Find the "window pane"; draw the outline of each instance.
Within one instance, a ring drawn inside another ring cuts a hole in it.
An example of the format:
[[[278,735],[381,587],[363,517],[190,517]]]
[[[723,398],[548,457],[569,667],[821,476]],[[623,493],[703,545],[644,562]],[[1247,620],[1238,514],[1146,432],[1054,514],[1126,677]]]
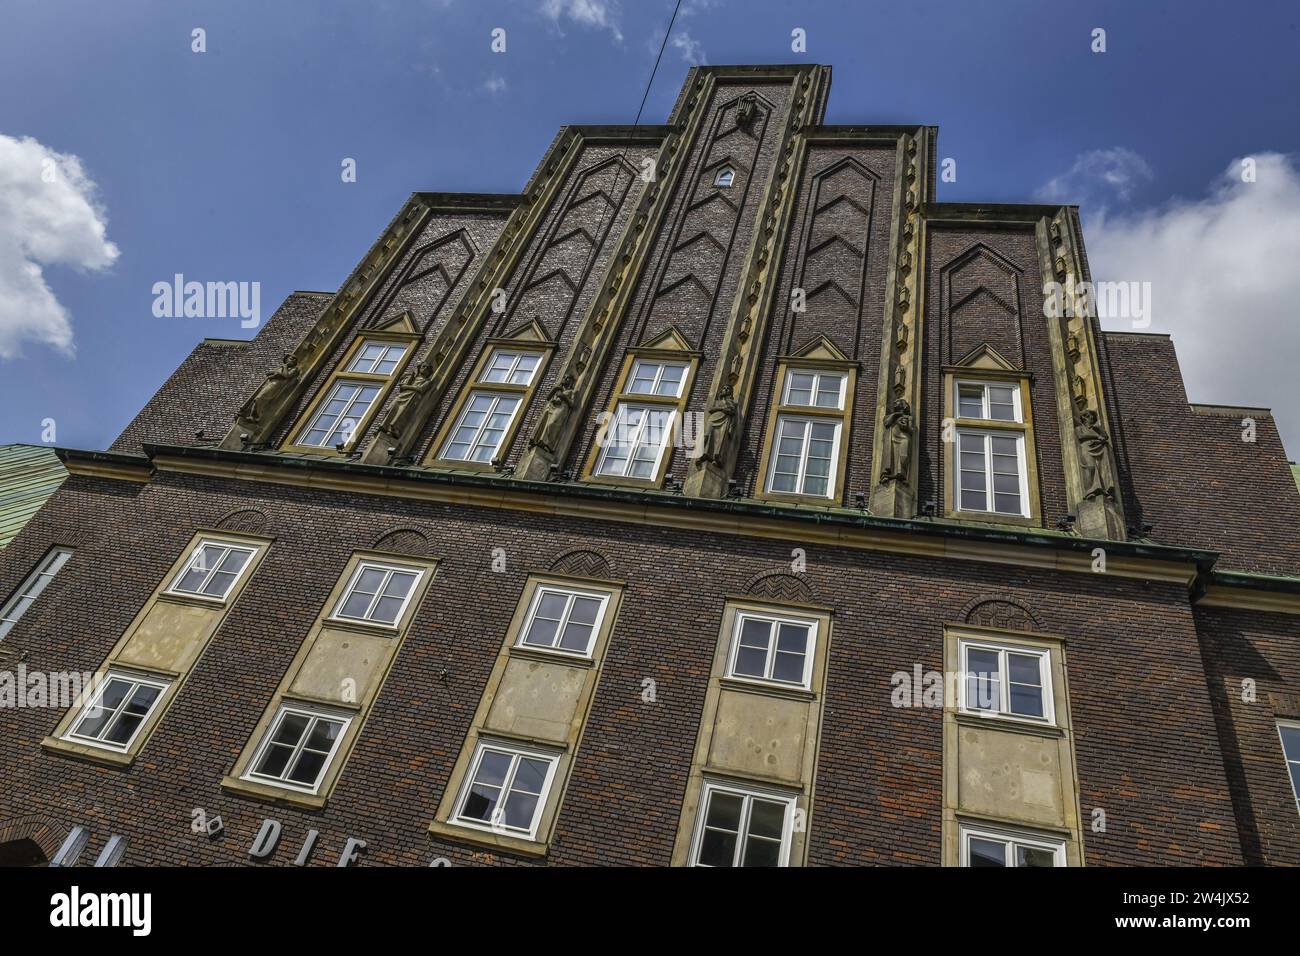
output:
[[[300,753],[298,760],[288,775],[288,779],[292,782],[310,786],[315,784],[325,763],[326,755],[317,752],[303,749]]]
[[[475,777],[475,782],[495,786],[499,786],[503,784],[511,762],[511,755],[491,750],[484,750],[481,756],[479,765]]]
[[[816,400],[816,406],[824,408],[840,408],[842,403],[841,396],[841,389],[842,377],[835,375],[820,375],[818,381]]]
[[[786,398],[786,404],[792,405],[809,406],[813,404],[812,400],[815,383],[815,377],[812,373],[800,372],[789,372],[789,385]]]
[[[531,830],[532,821],[537,805],[538,798],[534,794],[516,792],[512,791],[506,801],[504,811],[504,822],[506,826],[522,830]]]
[[[700,851],[698,855],[698,863],[703,866],[714,867],[730,867],[734,865],[734,858],[737,838],[735,833],[706,829],[702,835]]]
[[[500,794],[499,788],[475,782],[471,787],[461,812],[461,816],[484,821],[489,820]]]
[[[1279,725],[1279,729],[1285,754],[1288,760],[1300,760],[1300,727],[1288,725]]]
[[[317,719],[305,744],[306,748],[328,753],[332,748],[342,726],[341,722],[325,719]]]
[[[306,715],[295,713],[286,713],[281,720],[274,737],[273,742],[295,746],[302,737],[310,722],[310,718]]]
[[[780,840],[783,833],[786,805],[783,803],[755,798],[752,800],[749,827],[749,834]]]
[[[566,650],[586,652],[590,641],[592,630],[592,626],[571,622],[566,626],[558,646]]]
[[[746,841],[742,867],[777,867],[779,863],[780,848],[781,844],[779,840],[774,841],[750,836]]]
[[[526,793],[537,794],[541,793],[549,765],[547,761],[529,757],[520,757],[511,786],[512,791],[521,791]]]
[[[1055,853],[1050,850],[1041,848],[1016,845],[1016,865],[1020,867],[1055,867]]]
[[[1044,716],[1042,694],[1041,688],[1009,683],[1009,704],[1011,712],[1018,715],[1038,717]]]
[[[538,616],[534,618],[524,639],[525,643],[548,647],[553,647],[558,626],[558,622]]]
[[[968,837],[968,865],[972,867],[1002,867],[1006,866],[1005,857],[1005,846],[1003,842],[976,837]]]
[[[977,419],[983,418],[983,391],[979,386],[965,385],[960,385],[958,393],[959,407],[958,411],[959,417]]]
[[[713,828],[720,828],[734,831],[739,829],[743,802],[743,798],[738,795],[713,791],[710,795],[706,826]]]
[[[279,744],[271,744],[265,752],[255,772],[261,775],[278,778],[283,776],[284,771],[294,748]]]
[[[997,651],[972,648],[967,651],[967,697],[966,704],[968,708],[998,710],[1001,706],[1000,700],[999,657]]]
[[[124,713],[113,722],[108,731],[103,737],[106,742],[122,745],[129,741],[142,720],[140,715]]]
[[[340,616],[364,619],[374,595],[355,591],[348,596],[339,612]]]
[[[686,366],[669,364],[664,366],[658,390],[659,395],[675,397],[679,396]]]

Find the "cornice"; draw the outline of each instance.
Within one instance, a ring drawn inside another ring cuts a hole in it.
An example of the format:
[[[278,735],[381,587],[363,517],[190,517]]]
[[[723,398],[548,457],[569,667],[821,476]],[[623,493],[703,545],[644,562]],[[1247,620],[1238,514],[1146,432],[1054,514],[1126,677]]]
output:
[[[147,484],[152,472],[152,465],[148,457],[134,454],[105,451],[97,451],[63,448],[54,448],[56,455],[71,475],[119,480]]]
[[[145,444],[145,456],[133,456],[142,466],[146,461],[155,471],[252,481],[352,493],[631,523],[935,558],[988,562],[1078,573],[1092,573],[1094,548],[1105,547],[1107,574],[1116,577],[1192,585],[1204,577],[1218,556],[1216,552],[1136,542],[1096,541],[1049,530],[973,526],[941,519],[882,518],[852,509],[775,504],[748,499],[707,499],[664,492],[570,482],[544,482],[467,472],[395,466],[265,452],[243,452],[209,447]]]
[[[1258,574],[1224,570],[1210,570],[1202,578],[1202,591],[1197,602],[1198,606],[1293,614],[1300,614],[1300,578]]]

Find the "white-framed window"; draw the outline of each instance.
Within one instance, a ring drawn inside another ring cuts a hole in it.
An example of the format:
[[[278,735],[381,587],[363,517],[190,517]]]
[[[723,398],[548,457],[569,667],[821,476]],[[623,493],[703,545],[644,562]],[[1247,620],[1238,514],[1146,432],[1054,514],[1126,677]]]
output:
[[[125,751],[135,739],[141,728],[160,701],[170,685],[167,679],[138,675],[124,671],[109,669],[98,683],[87,703],[65,733],[63,738],[117,751]]]
[[[844,373],[795,368],[787,371],[782,404],[788,406],[798,406],[834,410],[843,410],[844,402],[844,388],[847,377]]]
[[[718,187],[730,187],[734,184],[735,176],[735,170],[730,166],[724,166],[715,173],[714,185]]]
[[[522,401],[520,395],[473,390],[469,396],[455,425],[445,443],[439,457],[449,460],[491,463],[497,455]]]
[[[198,542],[186,563],[172,580],[166,592],[219,601],[225,601],[237,582],[249,566],[256,551],[254,547],[206,538]]]
[[[957,510],[984,512],[1028,517],[1029,499],[1025,458],[1025,437],[1023,433],[957,428]]]
[[[775,867],[788,865],[796,797],[758,789],[745,788],[736,785],[704,781],[690,859],[691,866],[718,867]]]
[[[727,676],[747,680],[809,689],[817,637],[817,622],[811,619],[740,611],[736,613],[731,649],[728,661]]]
[[[1014,383],[957,380],[955,384],[958,418],[1017,423],[1023,423],[1020,387]]]
[[[383,387],[377,383],[342,380],[335,381],[326,398],[307,425],[300,433],[296,443],[305,446],[327,448],[350,442],[361,423],[370,410]]]
[[[72,550],[65,548],[56,547],[50,550],[0,609],[0,640],[4,637],[22,617],[72,555]]]
[[[505,349],[495,349],[479,378],[480,382],[491,384],[502,384],[529,387],[542,360],[542,353]]]
[[[1284,758],[1298,810],[1300,810],[1300,721],[1286,721],[1278,721],[1278,729],[1281,740]]]
[[[837,462],[842,423],[839,419],[806,418],[781,414],[777,419],[775,429],[776,450],[772,456],[768,484],[769,492],[831,497],[834,483],[834,472]]]
[[[386,342],[364,341],[346,367],[345,372],[381,375],[391,375],[405,356],[409,345]]]
[[[307,704],[284,702],[280,706],[244,775],[245,779],[266,782],[292,789],[316,793],[352,719],[352,715]]]
[[[589,657],[609,599],[609,594],[540,584],[536,589],[516,646],[548,649],[565,653]]]
[[[1044,835],[1003,829],[999,827],[970,826],[963,824],[960,828],[961,850],[961,865],[969,867],[1065,867],[1065,842],[1061,839]]]
[[[483,740],[478,744],[451,819],[458,824],[529,839],[534,839],[556,770],[557,755],[496,741]]]
[[[689,363],[641,359],[635,359],[626,390],[630,394],[642,394],[676,398],[680,397],[689,367]]]
[[[676,410],[669,407],[620,403],[605,432],[603,443],[595,471],[597,475],[651,480],[655,479],[672,430]]]
[[[401,619],[423,573],[422,569],[363,560],[358,565],[337,603],[331,616],[336,619],[367,623],[392,627]]]
[[[962,639],[958,643],[962,672],[960,706],[963,711],[1004,716],[1049,723],[1055,721],[1051,680],[1051,653],[1049,649]]]

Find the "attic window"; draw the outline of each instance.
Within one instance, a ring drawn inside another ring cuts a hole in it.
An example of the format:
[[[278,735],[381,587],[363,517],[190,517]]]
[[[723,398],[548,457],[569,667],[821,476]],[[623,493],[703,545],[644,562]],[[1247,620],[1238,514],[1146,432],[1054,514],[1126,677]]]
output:
[[[734,184],[735,172],[731,166],[725,166],[718,170],[715,176],[714,185],[720,187],[730,187]]]

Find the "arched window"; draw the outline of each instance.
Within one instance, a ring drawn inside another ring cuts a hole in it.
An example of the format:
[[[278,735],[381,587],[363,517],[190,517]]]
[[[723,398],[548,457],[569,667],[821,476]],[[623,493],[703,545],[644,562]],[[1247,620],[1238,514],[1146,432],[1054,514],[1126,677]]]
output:
[[[731,166],[724,166],[718,170],[715,176],[714,185],[720,187],[730,187],[734,184],[735,172]]]

